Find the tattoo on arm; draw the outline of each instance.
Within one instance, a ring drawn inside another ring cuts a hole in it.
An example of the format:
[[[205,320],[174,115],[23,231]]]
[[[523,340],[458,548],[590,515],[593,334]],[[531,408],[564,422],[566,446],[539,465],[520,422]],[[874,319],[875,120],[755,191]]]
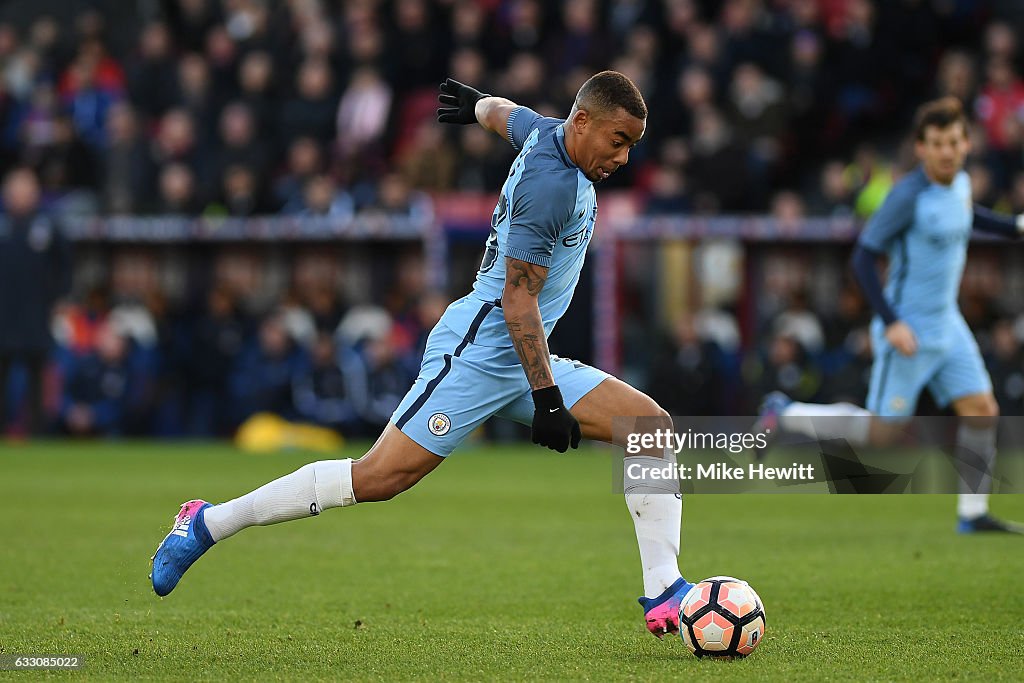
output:
[[[506,284],[515,288],[524,287],[531,296],[535,297],[539,295],[546,281],[548,269],[537,265],[516,259],[506,258],[507,267]]]
[[[503,298],[503,308],[508,331],[532,389],[545,388],[554,384],[550,363],[550,356],[537,299],[545,283],[548,269],[509,257],[506,261],[506,286]]]

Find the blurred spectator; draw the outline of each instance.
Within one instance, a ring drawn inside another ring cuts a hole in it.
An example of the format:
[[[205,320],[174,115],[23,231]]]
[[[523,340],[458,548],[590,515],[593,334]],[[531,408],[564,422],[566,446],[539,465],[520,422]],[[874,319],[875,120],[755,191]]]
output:
[[[362,154],[381,142],[381,138],[385,131],[392,100],[392,89],[376,71],[368,67],[362,67],[355,72],[339,103],[336,118],[338,153],[346,160],[358,162]]]
[[[247,335],[245,320],[238,310],[234,297],[226,288],[215,287],[207,295],[204,310],[191,326],[181,346],[182,363],[184,367],[184,385],[186,389],[185,428],[188,434],[198,436],[222,436],[228,434],[232,427],[231,396],[229,390],[233,364],[243,348]],[[195,353],[194,349],[201,349],[202,353]]]
[[[175,163],[185,166],[194,177],[201,165],[202,151],[197,142],[193,119],[185,109],[176,108],[167,112],[161,120],[155,137],[150,146],[148,156],[148,185],[153,196],[157,196],[160,190],[158,183],[164,166]]]
[[[790,296],[787,306],[776,318],[774,322],[774,333],[776,337],[786,337],[797,341],[806,352],[816,354],[823,350],[825,340],[823,328],[816,314],[810,309],[806,294],[801,289]]]
[[[64,78],[60,89],[63,101],[74,121],[76,129],[85,141],[94,148],[102,148],[106,142],[105,129],[107,111],[122,95],[120,67],[108,62],[98,46],[92,51],[88,52],[84,50],[70,67]],[[104,75],[102,71],[106,66],[112,73],[106,77],[107,84],[103,83]]]
[[[323,170],[323,165],[320,149],[315,140],[309,137],[300,137],[293,141],[288,149],[286,171],[274,182],[274,196],[279,205],[286,207],[298,205],[302,200],[302,194],[307,181],[315,175]]]
[[[260,190],[258,181],[251,167],[244,165],[236,164],[227,168],[223,174],[220,200],[207,206],[205,213],[209,215],[216,215],[225,214],[232,217],[248,217],[268,213],[272,207],[265,201],[265,196]]]
[[[455,166],[455,189],[462,191],[491,192],[499,190],[508,174],[508,157],[500,153],[499,141],[481,127],[477,126],[464,126],[458,133],[461,142],[460,146],[461,154]]]
[[[37,84],[40,73],[43,69],[42,60],[38,52],[31,49],[21,49],[9,58],[4,66],[3,75],[6,87],[15,98],[21,101],[27,100]]]
[[[488,49],[488,22],[487,11],[482,4],[473,0],[457,0],[453,3],[451,27],[452,41],[459,47],[473,47],[479,49]]]
[[[831,160],[822,168],[817,192],[813,195],[812,212],[817,215],[834,216],[851,216],[854,211],[854,193],[843,162],[838,160]]]
[[[370,427],[373,434],[379,433],[388,422],[407,391],[414,377],[410,375],[398,352],[392,336],[390,325],[384,333],[364,337],[360,340],[354,350],[343,354],[342,369],[345,375],[351,395],[351,400],[360,418]]]
[[[746,153],[736,142],[732,132],[721,114],[710,106],[696,112],[689,176],[694,186],[694,204],[701,212],[716,213],[731,208],[751,209],[755,207],[757,190],[752,191]]]
[[[68,370],[59,412],[60,427],[64,433],[79,436],[111,436],[124,434],[129,411],[138,407],[135,401],[139,378],[133,369],[129,357],[130,349],[128,339],[115,329],[113,325],[107,324],[102,326],[98,332],[95,351],[72,359]]]
[[[412,90],[417,88],[434,86],[446,63],[442,47],[443,35],[432,14],[437,4],[423,0],[397,0],[393,3],[395,32],[393,39],[395,67],[390,81],[400,90]]]
[[[517,0],[510,4],[508,15],[505,19],[503,48],[509,53],[518,51],[527,52],[538,52],[545,38],[544,31],[545,26],[542,6],[538,0]]]
[[[320,284],[311,291],[305,299],[316,330],[334,333],[342,318],[345,309],[339,299],[337,291],[328,285]]]
[[[219,137],[221,145],[212,169],[213,177],[226,178],[229,168],[240,166],[247,168],[254,177],[258,186],[262,187],[264,180],[261,174],[267,170],[271,156],[271,151],[264,140],[259,136],[255,118],[248,106],[239,102],[235,102],[224,107],[221,113],[219,125]]]
[[[132,102],[141,114],[148,119],[156,119],[163,115],[175,102],[175,91],[167,85],[176,81],[177,69],[175,56],[172,49],[172,39],[166,24],[156,21],[145,26],[139,39],[138,57],[128,63],[128,91]]]
[[[719,390],[723,388],[723,381],[717,376],[713,361],[715,351],[713,343],[700,339],[694,319],[690,316],[684,316],[676,325],[669,340],[652,365],[647,382],[648,392],[655,401],[672,415],[685,416],[714,415],[720,410]]]
[[[104,284],[88,288],[80,303],[61,306],[55,311],[53,328],[55,340],[58,344],[61,356],[79,355],[92,351],[95,347],[98,330],[105,324],[110,311],[110,292]]]
[[[561,13],[563,31],[551,38],[547,52],[547,62],[557,75],[563,75],[580,68],[592,71],[602,64],[608,41],[601,33],[597,3],[593,0],[568,0],[562,4]]]
[[[43,186],[52,195],[59,196],[65,194],[74,188],[92,188],[97,186],[96,154],[80,138],[70,117],[66,115],[58,115],[53,122],[52,138],[50,144],[36,150],[39,154],[38,158],[32,159],[26,154],[24,160],[37,168]]]
[[[272,57],[265,51],[252,51],[243,58],[239,71],[239,99],[249,110],[255,120],[255,127],[261,139],[268,141],[268,146],[274,148],[277,132],[277,95],[274,82],[274,66]]]
[[[205,63],[209,68],[209,78],[213,91],[217,93],[227,93],[232,91],[236,82],[236,72],[239,49],[236,40],[224,25],[217,24],[210,28],[206,34],[205,47]]]
[[[894,183],[892,166],[880,155],[872,144],[863,144],[857,148],[853,161],[845,169],[848,184],[855,189],[856,197],[854,205],[856,214],[863,219],[871,216],[881,205]]]
[[[424,192],[411,188],[407,182],[399,175],[394,172],[383,177],[378,184],[375,199],[371,204],[362,207],[361,212],[366,214],[383,215],[395,218],[405,218],[416,221],[430,221],[433,217],[433,203],[429,196]]]
[[[307,135],[319,140],[326,140],[330,138],[335,124],[335,109],[334,88],[330,65],[324,60],[307,60],[302,63],[297,71],[294,96],[285,102],[281,114],[281,136],[288,144],[297,137]],[[380,125],[379,121],[371,121],[372,126]]]
[[[715,100],[715,84],[708,70],[699,65],[691,65],[681,72],[676,82],[675,94],[676,99],[671,106],[650,111],[650,115],[654,122],[654,134],[663,137],[680,135],[691,136],[694,131],[694,119],[697,112],[712,106]]]
[[[165,4],[168,18],[168,24],[174,36],[175,43],[179,45],[186,51],[198,51],[202,49],[204,44],[204,38],[212,27],[218,22],[221,3],[210,2],[206,0],[172,0]]]
[[[972,200],[976,203],[991,208],[996,206],[1000,199],[998,189],[994,181],[994,177],[988,166],[977,162],[970,162],[966,169],[970,177],[971,182]]]
[[[821,35],[813,30],[803,29],[794,35],[790,46],[789,57],[789,70],[784,82],[788,90],[788,101],[792,116],[791,129],[801,133],[793,137],[800,154],[816,158],[819,150],[815,149],[815,144],[821,144],[822,128],[828,113],[829,85],[824,63],[825,55],[825,46]],[[802,2],[802,5],[813,6],[813,2]]]
[[[209,65],[200,54],[192,53],[183,56],[178,59],[177,108],[166,113],[163,121],[173,114],[178,115],[183,112],[190,118],[193,129],[192,133],[199,146],[204,149],[215,145],[217,138],[217,129],[219,105],[218,94],[226,90],[216,90],[212,82]]]
[[[548,102],[548,92],[545,86],[545,65],[543,61],[536,53],[523,52],[513,55],[500,83],[500,93],[519,104],[542,110],[544,105]]]
[[[1012,64],[1006,60],[993,58],[986,65],[986,83],[982,88],[975,105],[976,113],[986,132],[989,145],[998,152],[1006,151],[1012,144],[1021,142],[1019,113],[1024,106],[1024,84],[1015,72]]]
[[[994,21],[988,25],[984,32],[984,50],[988,58],[1001,60],[1013,64],[1018,58],[1017,35],[1013,27],[1003,21]]]
[[[1010,209],[1015,213],[1020,213],[1024,212],[1024,172],[1018,172],[1012,179],[1008,201]]]
[[[646,201],[645,212],[650,215],[667,214],[681,214],[689,211],[690,205],[685,177],[679,168],[666,164],[662,164],[654,168],[651,179],[650,193]]]
[[[362,428],[362,421],[348,395],[345,376],[342,374],[334,341],[330,333],[324,332],[318,335],[312,346],[311,353],[311,365],[306,374],[297,377],[293,388],[296,410],[300,419],[335,429],[345,435],[359,435]]]
[[[768,393],[778,390],[783,392],[796,401],[808,402],[813,400],[817,395],[822,383],[822,378],[817,368],[809,361],[805,350],[795,338],[780,333],[773,336],[770,340],[767,352],[763,360],[755,360],[748,363],[745,369],[747,384],[750,389],[749,399],[755,402]]]
[[[840,348],[848,343],[848,338],[857,331],[866,329],[870,322],[871,314],[868,309],[858,286],[848,283],[840,290],[836,310],[823,321],[822,326],[824,332],[825,346],[830,349]]]
[[[52,342],[50,327],[51,310],[58,299],[66,295],[70,288],[71,262],[69,246],[59,226],[39,211],[40,191],[38,180],[30,169],[18,168],[8,173],[3,180],[3,215],[0,219],[0,435],[8,427],[10,418],[18,415],[17,406],[7,407],[6,394],[12,365],[16,363],[23,366],[28,375],[28,431],[37,435],[42,429],[42,392],[43,372]]]
[[[484,55],[479,49],[467,48],[459,48],[453,53],[449,70],[453,79],[466,83],[480,83],[485,81],[486,77],[487,63]]]
[[[415,138],[410,147],[398,161],[397,165],[406,181],[413,187],[428,191],[440,192],[453,189],[457,160],[455,154],[449,145],[445,144],[444,132],[439,124],[433,121],[426,121],[416,129]],[[481,127],[472,127],[486,133]]]
[[[49,83],[41,83],[32,89],[29,101],[14,122],[17,129],[17,142],[22,150],[22,154],[31,158],[53,142],[55,121],[59,113],[59,106],[55,91]]]
[[[957,97],[964,103],[966,108],[974,101],[977,82],[974,61],[969,54],[959,51],[950,51],[944,55],[938,67],[936,97],[951,96]]]
[[[352,198],[343,191],[339,191],[333,179],[326,175],[316,175],[306,181],[301,197],[288,203],[283,209],[285,213],[298,215],[331,217],[343,221],[350,220],[354,213],[354,204]]]
[[[841,348],[836,353],[828,376],[821,389],[821,399],[832,402],[850,402],[860,406],[866,401],[873,359],[871,336],[866,326],[852,330]]]
[[[110,107],[107,118],[107,148],[100,157],[103,168],[100,180],[103,207],[106,212],[113,214],[127,214],[140,209],[146,201],[147,146],[140,135],[138,122],[134,110],[126,103],[122,102]]]
[[[781,191],[772,198],[771,205],[771,216],[777,220],[782,231],[797,229],[806,217],[806,209],[802,198],[798,193],[791,191]]]
[[[261,323],[256,341],[236,357],[230,381],[233,415],[237,422],[257,412],[270,412],[288,419],[293,418],[295,413],[292,392],[293,381],[307,372],[308,360],[304,351],[297,346],[289,336],[282,317],[276,313],[270,315]]]
[[[992,378],[993,390],[1002,415],[1020,415],[1024,409],[1024,356],[1020,341],[1016,336],[1012,320],[1002,318],[996,322],[992,328],[991,341],[991,348],[986,355],[989,374]]]
[[[835,27],[831,49],[832,53],[830,75],[838,86],[836,95],[841,125],[836,129],[835,134],[861,133],[863,126],[867,126],[869,121],[879,120],[882,106],[881,93],[894,64],[897,60],[889,44],[881,39],[878,32],[878,15],[876,6],[869,0],[847,0],[841,19]]]
[[[179,215],[196,215],[199,211],[202,205],[196,195],[195,177],[191,170],[185,165],[180,163],[173,163],[166,166],[161,170],[159,180],[159,195],[155,209],[156,213]]]
[[[764,186],[769,179],[772,167],[778,163],[781,155],[782,138],[787,122],[787,113],[782,89],[777,82],[767,77],[757,65],[750,63],[737,65],[729,91],[729,110],[731,126],[736,133],[738,143],[748,150],[752,168],[757,178],[756,186]]]

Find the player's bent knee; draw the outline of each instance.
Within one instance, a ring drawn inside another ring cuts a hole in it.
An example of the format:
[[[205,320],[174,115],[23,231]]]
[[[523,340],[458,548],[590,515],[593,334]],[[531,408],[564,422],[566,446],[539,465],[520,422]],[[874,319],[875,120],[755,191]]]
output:
[[[641,393],[641,399],[633,411],[638,429],[650,430],[663,429],[672,429],[672,423],[670,414],[655,401],[646,395]]]
[[[999,406],[992,394],[983,394],[968,397],[955,403],[955,408],[962,421],[969,426],[979,429],[986,429],[995,427],[1000,413]]]

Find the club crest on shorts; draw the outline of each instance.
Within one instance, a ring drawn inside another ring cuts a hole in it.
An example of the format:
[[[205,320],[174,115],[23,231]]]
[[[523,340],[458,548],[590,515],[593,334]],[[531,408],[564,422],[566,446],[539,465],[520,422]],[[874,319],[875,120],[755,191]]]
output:
[[[433,435],[442,436],[448,433],[451,427],[451,420],[445,413],[435,413],[428,418],[428,428]]]

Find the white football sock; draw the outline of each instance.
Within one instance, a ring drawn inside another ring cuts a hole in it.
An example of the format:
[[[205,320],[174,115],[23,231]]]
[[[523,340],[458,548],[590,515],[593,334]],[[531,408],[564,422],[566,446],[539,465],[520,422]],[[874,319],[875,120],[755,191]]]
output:
[[[957,511],[960,518],[971,519],[988,513],[988,496],[991,491],[996,454],[996,428],[976,428],[961,423],[957,433],[956,454],[960,477]]]
[[[267,525],[317,515],[324,510],[336,507],[352,505],[356,503],[352,487],[352,459],[312,462],[251,492],[233,500],[208,508],[204,513],[204,521],[214,541],[220,541],[248,527],[256,525]]]
[[[958,517],[965,519],[973,519],[984,515],[988,513],[988,500],[989,496],[986,494],[966,494],[962,493],[958,495],[957,504],[957,511]]]
[[[649,477],[632,477],[625,475],[625,499],[635,527],[642,565],[645,597],[656,598],[681,577],[678,566],[681,524],[682,502],[677,479],[666,480]],[[674,458],[667,460],[651,456],[625,457],[625,467],[635,464],[657,469],[674,463]]]
[[[793,402],[784,409],[780,416],[780,426],[787,431],[818,439],[828,439],[843,438],[852,445],[861,446],[868,444],[872,412],[850,403],[816,404]]]

